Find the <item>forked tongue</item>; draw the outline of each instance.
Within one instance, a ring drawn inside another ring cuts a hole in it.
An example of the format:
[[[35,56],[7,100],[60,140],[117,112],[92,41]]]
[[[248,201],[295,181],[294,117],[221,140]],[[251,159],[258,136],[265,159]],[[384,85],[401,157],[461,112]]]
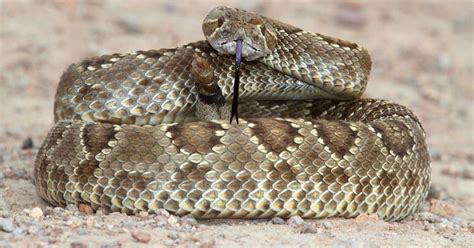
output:
[[[234,116],[235,116],[237,125],[239,123],[238,116],[238,100],[239,94],[240,74],[241,55],[242,53],[242,40],[238,39],[236,44],[235,71],[234,78],[233,97],[231,113],[230,122],[231,124]]]

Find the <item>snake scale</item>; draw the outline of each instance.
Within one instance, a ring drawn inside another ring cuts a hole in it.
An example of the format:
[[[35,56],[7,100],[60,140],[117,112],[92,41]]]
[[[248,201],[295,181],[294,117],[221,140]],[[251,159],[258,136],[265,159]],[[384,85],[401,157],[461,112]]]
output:
[[[35,163],[35,183],[39,195],[52,205],[87,204],[94,209],[101,207],[130,214],[164,209],[177,215],[192,215],[198,218],[258,218],[300,216],[304,218],[319,218],[337,216],[349,218],[364,214],[374,214],[386,220],[399,220],[415,212],[422,205],[430,186],[430,162],[423,128],[415,115],[404,106],[381,100],[360,98],[366,87],[371,65],[369,53],[357,44],[306,31],[272,19],[238,9],[217,6],[203,21],[203,31],[207,39],[176,48],[133,52],[95,57],[70,66],[61,77],[55,99],[55,124],[39,151]],[[243,40],[239,112],[241,117],[239,124],[229,123],[225,110],[219,115],[213,96],[204,94],[207,88],[198,84],[207,81],[225,99],[221,109],[227,108],[232,95],[235,42],[237,38]],[[194,75],[190,71],[204,67]]]

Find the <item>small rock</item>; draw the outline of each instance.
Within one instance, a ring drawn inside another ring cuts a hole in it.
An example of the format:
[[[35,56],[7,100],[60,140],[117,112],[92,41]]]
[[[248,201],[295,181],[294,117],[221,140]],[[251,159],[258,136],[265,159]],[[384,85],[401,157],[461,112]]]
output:
[[[468,229],[470,233],[474,233],[474,227],[471,227]]]
[[[28,215],[33,218],[35,219],[39,219],[44,216],[42,209],[38,207],[36,207],[34,208],[29,211],[28,210]]]
[[[287,220],[287,224],[291,226],[295,226],[294,227],[302,225],[304,223],[304,219],[303,221],[302,217],[298,216],[293,216]]]
[[[446,225],[443,223],[438,223],[434,224],[434,227],[437,229],[441,229],[446,228]]]
[[[32,235],[38,233],[38,231],[39,231],[37,226],[31,225],[33,226],[28,227],[27,232],[28,234]]]
[[[455,208],[451,205],[445,202],[439,200],[433,199],[431,199],[430,202],[430,212],[431,212],[438,215],[446,217],[450,217],[455,215]]]
[[[65,210],[68,212],[70,213],[68,214],[76,214],[80,211],[79,210],[77,206],[73,204],[70,204],[66,206]]]
[[[145,211],[140,211],[138,214],[139,217],[144,218],[148,217],[149,215],[149,213]]]
[[[132,231],[131,234],[132,237],[137,241],[143,243],[148,243],[151,239],[151,235],[149,233],[145,233],[136,231]]]
[[[71,242],[70,245],[71,248],[87,248],[87,245],[81,242],[77,241],[75,242]]]
[[[321,224],[325,227],[323,228],[329,229],[333,227],[333,226],[330,222],[326,221],[325,221]]]
[[[463,228],[468,228],[469,226],[469,225],[468,221],[462,218],[456,216],[449,219],[449,220],[457,225],[458,225]]]
[[[168,236],[170,239],[175,240],[179,239],[179,237],[178,233],[173,232],[172,234],[171,232]]]
[[[54,215],[54,209],[51,207],[47,206],[45,209],[44,214],[45,216],[49,216]]]
[[[97,211],[96,212],[97,215],[109,215],[110,213],[110,209],[103,207],[99,207]]]
[[[163,216],[168,218],[170,216],[169,212],[164,209],[159,209],[155,211],[155,212],[157,216],[162,216],[163,218]]]
[[[10,233],[14,231],[14,228],[13,221],[9,219],[4,218],[0,218],[0,230],[4,232]]]
[[[178,222],[178,218],[176,216],[172,215],[168,217],[168,223],[172,225],[174,225]]]
[[[321,233],[321,230],[318,228],[308,223],[303,223],[300,228],[299,232],[302,233]]]
[[[426,221],[430,223],[438,223],[442,222],[442,218],[438,216],[435,214],[428,212],[420,212],[422,213],[418,213],[413,216],[416,219],[423,220],[421,221]]]
[[[74,228],[78,227],[82,225],[82,220],[77,218],[78,217],[72,217],[66,221],[66,225],[72,228]]]
[[[271,219],[271,223],[275,224],[280,225],[285,223],[285,220],[280,217],[275,217]]]
[[[79,207],[78,208],[80,212],[86,215],[91,215],[93,214],[93,210],[90,205],[84,204],[79,204]]]
[[[25,150],[30,149],[34,147],[34,145],[33,141],[31,137],[29,137],[23,141],[21,147],[22,150]]]
[[[181,218],[182,223],[192,226],[198,226],[198,222],[197,221],[194,217],[190,215],[187,215]]]

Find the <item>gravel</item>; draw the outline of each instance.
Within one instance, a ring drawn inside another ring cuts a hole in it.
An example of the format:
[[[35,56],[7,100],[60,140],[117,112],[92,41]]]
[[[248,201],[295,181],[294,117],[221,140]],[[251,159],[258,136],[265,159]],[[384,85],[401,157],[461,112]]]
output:
[[[14,231],[14,225],[12,220],[4,218],[0,218],[0,230],[4,232],[10,233]]]

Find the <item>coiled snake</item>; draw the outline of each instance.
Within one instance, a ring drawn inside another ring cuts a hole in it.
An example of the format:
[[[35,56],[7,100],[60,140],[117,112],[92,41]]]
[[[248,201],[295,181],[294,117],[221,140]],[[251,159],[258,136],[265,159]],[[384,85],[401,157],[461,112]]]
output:
[[[203,22],[203,31],[207,39],[176,48],[107,55],[86,60],[70,66],[61,78],[55,100],[55,124],[39,151],[35,163],[35,182],[38,193],[46,201],[57,206],[84,203],[95,209],[102,207],[127,213],[165,209],[177,215],[191,215],[201,218],[258,218],[299,215],[305,218],[318,218],[334,216],[353,217],[362,214],[374,214],[386,220],[399,220],[416,211],[426,197],[430,184],[430,162],[423,129],[416,116],[406,107],[381,100],[359,98],[365,89],[371,66],[371,60],[366,50],[356,44],[299,29],[272,19],[236,9],[217,7],[210,12]],[[229,101],[232,95],[234,55],[237,39],[243,40],[240,98],[240,124],[229,124]]]

